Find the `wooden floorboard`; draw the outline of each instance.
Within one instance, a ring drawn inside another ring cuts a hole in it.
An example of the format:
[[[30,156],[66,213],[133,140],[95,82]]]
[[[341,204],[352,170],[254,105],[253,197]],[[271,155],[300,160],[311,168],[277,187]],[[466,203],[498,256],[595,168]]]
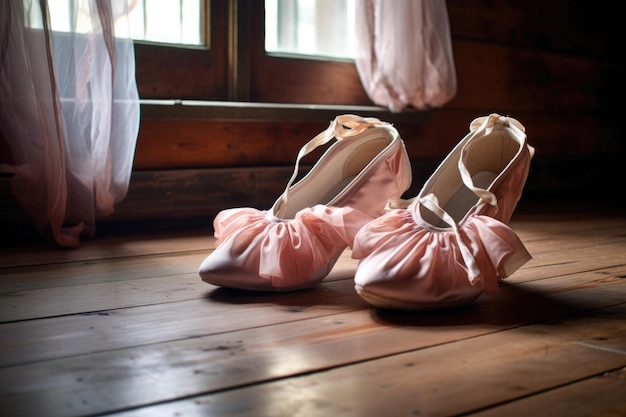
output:
[[[468,308],[417,313],[376,309],[364,302],[355,292],[352,279],[357,263],[347,249],[327,279],[314,289],[289,293],[261,293],[220,288],[201,282],[196,272],[200,263],[216,244],[209,230],[183,230],[97,237],[70,251],[39,242],[4,250],[0,255],[0,410],[8,416],[89,416],[93,415],[140,416],[454,416],[551,416],[624,415],[626,401],[626,214],[617,210],[608,213],[569,209],[565,211],[526,211],[515,215],[511,223],[534,258],[502,283],[499,294],[481,297]]]
[[[600,375],[575,382],[515,401],[510,402],[503,405],[490,408],[484,411],[470,414],[475,417],[490,417],[507,416],[516,417],[539,416],[543,415],[552,416],[584,417],[591,416],[621,416],[626,415],[626,399],[624,385],[626,377],[626,370],[622,369],[615,371],[605,372]]]
[[[315,372],[296,378],[274,380],[260,385],[253,385],[162,405],[166,413],[184,415],[190,411],[206,415],[284,416],[301,415],[343,415],[366,416],[401,415],[458,415],[487,407],[495,402],[510,401],[565,384],[569,381],[595,377],[609,369],[618,369],[624,366],[625,350],[599,349],[576,342],[581,338],[591,341],[607,324],[607,313],[578,320],[574,318],[557,322],[565,331],[554,334],[552,322],[436,345],[426,349],[416,349],[372,360],[335,368],[324,372]],[[157,408],[122,414],[132,416],[164,412]],[[626,335],[613,341],[614,345],[624,346]],[[614,315],[623,317],[624,308]]]

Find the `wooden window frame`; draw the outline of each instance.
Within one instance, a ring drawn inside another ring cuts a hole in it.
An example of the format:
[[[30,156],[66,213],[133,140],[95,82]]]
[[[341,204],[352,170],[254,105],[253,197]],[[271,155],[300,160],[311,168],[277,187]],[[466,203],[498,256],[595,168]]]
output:
[[[372,105],[361,84],[354,62],[347,60],[323,60],[266,54],[264,43],[264,0],[207,0],[205,15],[209,22],[210,47],[167,46],[140,42],[135,43],[137,82],[141,99],[200,100],[239,102],[333,105]]]

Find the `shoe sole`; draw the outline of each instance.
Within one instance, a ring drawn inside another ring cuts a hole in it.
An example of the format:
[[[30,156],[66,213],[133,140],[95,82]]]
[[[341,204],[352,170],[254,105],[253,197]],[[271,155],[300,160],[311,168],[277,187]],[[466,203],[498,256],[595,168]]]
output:
[[[424,304],[405,302],[379,295],[357,285],[355,288],[358,295],[368,303],[376,307],[388,309],[411,311],[432,311],[452,309],[458,309],[465,308],[472,304],[481,294],[467,301],[452,303],[443,303],[439,302],[435,304]]]
[[[274,287],[269,279],[264,279],[258,282],[250,282],[244,279],[238,280],[223,277],[218,275],[206,273],[200,275],[202,281],[210,284],[222,287],[251,291],[270,292],[290,292],[310,289],[316,286],[322,282],[330,272],[345,249],[342,249],[330,259],[328,263],[316,271],[312,276],[310,281],[305,282],[300,285],[287,287]]]

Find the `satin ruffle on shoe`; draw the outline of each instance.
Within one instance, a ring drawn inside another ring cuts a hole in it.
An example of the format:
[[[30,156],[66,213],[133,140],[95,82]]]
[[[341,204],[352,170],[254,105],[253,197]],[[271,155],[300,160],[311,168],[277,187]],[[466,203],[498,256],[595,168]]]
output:
[[[532,258],[516,233],[507,225],[518,201],[527,178],[530,163],[535,149],[528,144],[524,128],[516,119],[493,114],[474,120],[470,126],[470,132],[450,153],[424,185],[417,197],[407,201],[395,199],[389,202],[387,213],[364,226],[356,235],[352,254],[359,262],[355,278],[355,286],[358,294],[369,303],[377,307],[407,310],[429,310],[463,306],[471,303],[484,292],[490,294],[497,293],[499,280],[506,278]]]
[[[302,147],[297,157],[294,172],[283,193],[268,211],[246,207],[227,209],[219,212],[214,221],[216,248],[200,265],[199,274],[203,281],[219,286],[262,291],[290,291],[314,287],[328,274],[345,248],[352,247],[354,237],[364,224],[385,213],[385,206],[389,198],[399,198],[411,184],[410,164],[403,142],[394,126],[373,118],[363,118],[353,115],[342,115],[333,120],[328,128]],[[298,175],[300,159],[332,139],[336,139],[307,174],[297,183],[293,184]]]

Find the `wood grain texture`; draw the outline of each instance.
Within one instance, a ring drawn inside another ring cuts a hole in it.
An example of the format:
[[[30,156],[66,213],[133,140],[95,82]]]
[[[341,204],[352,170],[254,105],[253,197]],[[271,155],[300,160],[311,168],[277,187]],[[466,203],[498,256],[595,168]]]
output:
[[[623,62],[620,58],[619,15],[583,0],[528,1],[499,3],[488,0],[452,0],[447,3],[458,87],[456,96],[444,107],[416,113],[414,109],[401,116],[387,112],[405,141],[414,169],[414,191],[418,190],[434,168],[463,137],[473,119],[496,111],[519,119],[526,128],[530,143],[537,148],[525,194],[538,202],[547,199],[561,201],[576,193],[618,202],[619,194],[613,186],[626,180],[621,164],[626,154],[620,103],[626,91]],[[353,111],[308,109],[311,116],[293,120],[293,108],[259,116],[258,109],[242,110],[239,116],[197,117],[216,113],[213,106],[188,110],[188,114],[162,109],[156,113],[147,103],[143,106],[130,192],[111,220],[211,217],[222,207],[249,205],[265,208],[278,196],[300,147],[323,129],[335,115]],[[227,62],[228,42],[228,5],[239,4],[247,14],[262,14],[262,1],[211,1],[211,14],[218,17],[212,33],[212,48],[184,50],[137,44],[137,78],[141,99],[230,100]],[[327,66],[308,60],[292,61],[262,56],[262,27],[243,27],[241,34],[255,35],[245,41],[250,55],[242,58],[247,79],[238,79],[245,100],[255,100],[263,104],[277,102],[307,105],[321,102],[371,106],[358,83],[358,75],[353,64],[341,61]],[[14,230],[15,220],[24,221],[7,185],[10,178],[0,178],[0,230],[7,241],[23,235],[24,229]],[[12,156],[0,130],[0,163],[11,162]],[[388,117],[377,109],[376,116],[384,120]]]
[[[626,219],[622,211],[585,209],[581,206],[525,207],[514,214],[511,224],[534,258],[502,283],[499,294],[481,297],[468,308],[417,313],[374,309],[356,295],[352,279],[358,263],[347,249],[329,276],[314,289],[289,293],[262,293],[224,289],[202,282],[197,274],[198,265],[216,244],[209,230],[148,231],[143,233],[112,234],[89,241],[72,251],[45,245],[19,245],[0,253],[0,408],[10,416],[159,415],[282,416],[477,415],[570,415],[586,415],[619,413],[625,409],[623,369],[626,365]]]

